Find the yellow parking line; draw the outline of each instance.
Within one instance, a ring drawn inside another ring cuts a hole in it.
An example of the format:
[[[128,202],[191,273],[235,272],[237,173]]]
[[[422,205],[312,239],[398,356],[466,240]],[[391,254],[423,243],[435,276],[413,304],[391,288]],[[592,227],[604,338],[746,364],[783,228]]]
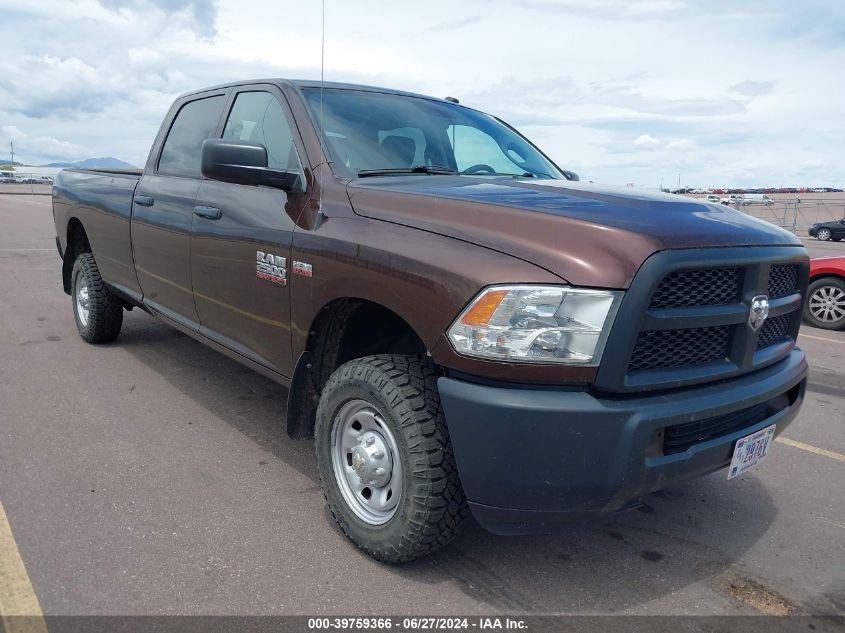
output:
[[[845,454],[840,453],[821,448],[786,438],[781,436],[775,439],[777,442],[830,458],[840,461],[845,462]]]
[[[2,504],[0,502],[0,620],[6,633],[47,633],[47,627],[38,601],[21,558]]]
[[[808,338],[810,339],[836,343],[845,344],[845,340],[841,340],[829,338],[810,335],[802,333],[798,333],[800,337]]]

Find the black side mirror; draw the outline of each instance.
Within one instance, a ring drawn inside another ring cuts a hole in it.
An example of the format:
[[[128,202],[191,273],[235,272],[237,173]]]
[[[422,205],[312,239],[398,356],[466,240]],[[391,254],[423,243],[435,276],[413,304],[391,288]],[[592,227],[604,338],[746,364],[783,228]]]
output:
[[[248,141],[221,139],[208,139],[203,142],[201,150],[201,172],[204,177],[214,180],[236,184],[269,186],[291,192],[296,191],[300,192],[304,191],[300,174],[296,172],[268,168],[267,150],[262,144]]]
[[[579,177],[577,173],[570,171],[566,170],[562,170],[562,172],[568,180],[573,181],[579,181]]]

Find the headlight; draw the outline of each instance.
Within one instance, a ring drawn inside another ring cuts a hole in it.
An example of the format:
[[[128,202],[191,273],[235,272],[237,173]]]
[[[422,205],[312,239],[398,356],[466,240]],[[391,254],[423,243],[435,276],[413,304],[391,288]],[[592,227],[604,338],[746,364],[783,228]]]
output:
[[[623,293],[618,291],[576,289],[562,286],[513,285],[488,287],[469,304],[448,330],[448,335],[455,349],[463,355],[496,360],[530,363],[554,363],[588,365],[597,365],[612,321]]]

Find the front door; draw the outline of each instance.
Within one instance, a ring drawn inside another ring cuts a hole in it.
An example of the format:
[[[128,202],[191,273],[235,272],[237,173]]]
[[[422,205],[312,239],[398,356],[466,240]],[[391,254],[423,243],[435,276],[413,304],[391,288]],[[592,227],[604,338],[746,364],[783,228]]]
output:
[[[200,332],[233,350],[287,377],[292,373],[289,287],[290,255],[294,222],[304,206],[307,194],[297,193],[289,194],[276,188],[242,185],[204,180],[196,197],[191,242],[191,263],[195,302],[201,325]],[[224,127],[223,137],[261,143],[268,151],[268,168],[302,171],[292,120],[283,97],[275,89],[259,90],[249,87],[236,95]]]

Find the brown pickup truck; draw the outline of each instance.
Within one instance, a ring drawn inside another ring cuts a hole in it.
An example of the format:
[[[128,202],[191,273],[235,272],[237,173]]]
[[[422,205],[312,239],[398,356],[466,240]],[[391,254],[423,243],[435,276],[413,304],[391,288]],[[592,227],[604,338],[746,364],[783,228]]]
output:
[[[418,558],[449,542],[470,512],[485,527],[500,534],[550,530],[557,523],[635,507],[649,491],[727,467],[731,479],[765,457],[774,437],[795,418],[804,395],[808,365],[796,342],[808,277],[808,255],[795,236],[725,206],[680,197],[581,184],[504,121],[448,100],[364,86],[264,79],[215,87],[178,97],[162,124],[143,172],[64,170],[54,183],[53,206],[64,284],[81,337],[92,344],[113,341],[121,329],[123,311],[137,307],[290,388],[286,431],[295,438],[313,438],[323,490],[334,517],[353,542],[378,560],[397,562]]]

